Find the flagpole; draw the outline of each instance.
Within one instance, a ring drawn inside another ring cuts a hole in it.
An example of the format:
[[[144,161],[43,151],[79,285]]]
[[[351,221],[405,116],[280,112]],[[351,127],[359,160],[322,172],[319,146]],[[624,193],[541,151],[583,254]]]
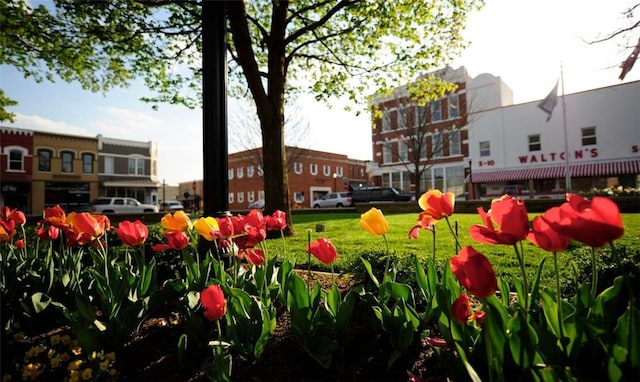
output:
[[[567,132],[566,111],[565,94],[564,87],[563,66],[561,63],[560,68],[560,72],[562,97],[563,123],[564,136],[565,152],[565,189],[567,193],[572,193],[571,180],[571,172],[569,162],[569,156]]]

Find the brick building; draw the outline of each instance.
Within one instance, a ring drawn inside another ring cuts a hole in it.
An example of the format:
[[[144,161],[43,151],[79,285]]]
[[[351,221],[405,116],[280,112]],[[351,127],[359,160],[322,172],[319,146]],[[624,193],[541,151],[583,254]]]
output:
[[[29,194],[31,189],[33,156],[33,131],[21,130],[10,128],[0,127],[0,206],[6,205],[12,208],[19,208],[24,211],[28,210],[30,205]]]

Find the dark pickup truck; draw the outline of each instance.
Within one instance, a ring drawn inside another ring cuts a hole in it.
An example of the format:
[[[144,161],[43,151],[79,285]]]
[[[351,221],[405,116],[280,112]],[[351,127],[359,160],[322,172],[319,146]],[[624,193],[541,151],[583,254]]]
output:
[[[415,200],[414,194],[404,193],[394,188],[372,187],[367,188],[352,190],[351,197],[353,203],[382,202],[391,202]]]

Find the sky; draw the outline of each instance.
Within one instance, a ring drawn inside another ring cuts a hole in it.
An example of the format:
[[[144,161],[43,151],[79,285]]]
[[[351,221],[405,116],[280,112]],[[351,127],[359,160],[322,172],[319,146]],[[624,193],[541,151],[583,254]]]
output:
[[[472,77],[486,72],[498,76],[512,89],[515,104],[543,99],[554,86],[562,71],[565,94],[619,84],[620,65],[632,49],[623,49],[622,44],[634,45],[640,35],[640,28],[622,39],[594,44],[587,43],[628,24],[621,14],[636,1],[566,0],[487,0],[483,8],[470,14],[464,34],[469,46],[459,57],[450,63],[453,68],[464,66]],[[61,81],[37,83],[24,77],[12,67],[0,66],[0,86],[7,96],[18,101],[18,105],[8,109],[18,115],[14,123],[3,122],[3,126],[93,137],[101,133],[104,137],[156,142],[158,146],[158,178],[171,185],[202,178],[202,110],[163,104],[156,110],[138,100],[149,93],[140,82],[124,89],[115,89],[104,95],[82,90],[80,85]],[[344,111],[339,100],[334,100],[331,107],[315,102],[312,96],[301,98],[301,112],[308,118],[310,136],[304,140],[305,146],[311,149],[345,154],[354,159],[371,160],[372,156],[370,115]],[[640,62],[625,78],[624,82],[640,80]],[[229,153],[247,149],[230,144]],[[229,113],[236,111],[231,104]]]

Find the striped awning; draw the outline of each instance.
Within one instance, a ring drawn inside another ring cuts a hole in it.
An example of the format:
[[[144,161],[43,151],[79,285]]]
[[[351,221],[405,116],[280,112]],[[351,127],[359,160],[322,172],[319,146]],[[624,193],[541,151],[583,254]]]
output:
[[[474,172],[466,177],[465,183],[488,183],[534,179],[548,179],[563,178],[565,175],[565,166],[559,166],[515,169],[487,172]],[[640,174],[640,158],[635,160],[612,162],[590,163],[570,165],[571,177],[577,177],[606,176],[629,174]]]

